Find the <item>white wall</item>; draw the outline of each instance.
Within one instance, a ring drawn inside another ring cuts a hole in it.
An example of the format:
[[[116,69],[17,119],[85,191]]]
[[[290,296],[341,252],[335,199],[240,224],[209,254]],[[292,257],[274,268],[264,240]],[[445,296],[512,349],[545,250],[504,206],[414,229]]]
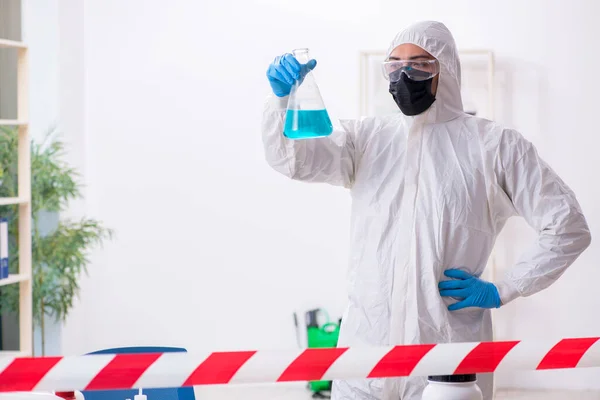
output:
[[[29,47],[29,120],[30,134],[33,140],[41,141],[51,131],[60,130],[58,118],[59,92],[59,41],[58,18],[59,0],[22,0],[22,12],[23,40]],[[46,354],[61,354],[61,342],[60,338],[61,324],[55,322],[51,316],[45,319],[45,348]],[[45,214],[39,215],[40,228],[42,232],[55,228],[57,221],[57,214]],[[41,354],[41,345],[42,341],[40,326],[35,326],[34,331],[34,350],[37,355]]]
[[[315,73],[327,106],[334,117],[353,117],[358,111],[358,51],[384,49],[397,30],[418,19],[440,19],[449,26],[461,48],[493,48],[497,57],[501,120],[521,130],[577,193],[594,233],[600,221],[600,207],[593,171],[600,167],[595,109],[600,86],[592,71],[600,61],[596,51],[600,28],[595,19],[599,5],[594,0],[565,2],[554,0],[483,2],[475,0],[418,2],[337,0],[296,2],[277,0],[213,1],[85,0],[85,26],[70,26],[81,35],[60,37],[77,48],[86,72],[78,87],[85,86],[84,137],[78,139],[78,150],[84,152],[87,201],[82,209],[116,229],[117,239],[93,255],[89,278],[83,279],[81,298],[64,329],[63,350],[67,355],[112,346],[152,344],[181,345],[191,350],[286,347],[295,346],[291,310],[323,305],[338,316],[344,307],[349,200],[344,190],[290,182],[270,170],[263,160],[259,130],[263,98],[269,91],[264,72],[274,56],[299,46],[308,46],[320,63]],[[551,337],[597,335],[600,330],[594,286],[600,275],[598,264],[600,245],[596,242],[560,281],[544,293],[515,302],[497,313],[499,338],[535,339]],[[502,377],[503,385],[600,387],[589,371],[566,372]],[[503,247],[502,261],[510,263],[532,236],[515,226],[520,240]],[[61,88],[77,85],[63,78]],[[67,107],[60,116],[70,118]]]
[[[30,48],[29,55],[30,68],[29,73],[29,95],[30,131],[34,140],[42,139],[49,131],[57,126],[58,122],[59,62],[58,51],[59,47],[58,24],[58,10],[59,0],[22,0],[23,38]]]
[[[67,153],[68,161],[80,174],[84,183],[86,182],[85,111],[85,102],[84,91],[85,87],[84,54],[84,2],[77,0],[60,0],[58,11],[59,43],[59,73],[58,77],[60,86],[59,97],[59,117],[61,129],[65,139],[73,150]],[[67,324],[67,329],[62,329],[60,338],[62,343],[66,343],[64,347],[66,351],[72,351],[69,344],[76,343],[82,339],[81,330],[77,327],[81,325],[83,307],[76,307],[70,313],[70,320]],[[82,192],[84,199],[71,202],[68,210],[61,214],[61,218],[79,218],[86,213],[86,203],[85,198],[88,187],[84,186]],[[81,277],[81,292],[86,293],[87,278]]]

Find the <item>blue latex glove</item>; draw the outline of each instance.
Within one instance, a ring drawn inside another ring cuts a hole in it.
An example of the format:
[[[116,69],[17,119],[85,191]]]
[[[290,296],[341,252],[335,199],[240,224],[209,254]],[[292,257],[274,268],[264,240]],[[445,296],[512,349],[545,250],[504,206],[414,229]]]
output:
[[[454,280],[443,281],[438,284],[441,296],[461,299],[461,301],[448,306],[449,311],[454,311],[469,307],[492,308],[499,308],[501,305],[501,300],[497,289],[495,285],[480,279],[464,271],[456,269],[450,269],[445,271],[445,276]]]
[[[291,89],[294,83],[299,80],[302,81],[308,72],[315,68],[316,64],[316,60],[311,60],[306,64],[300,64],[292,54],[287,53],[281,56],[276,57],[274,61],[269,66],[267,72],[267,77],[268,79],[274,94],[279,97],[284,97],[290,94]]]

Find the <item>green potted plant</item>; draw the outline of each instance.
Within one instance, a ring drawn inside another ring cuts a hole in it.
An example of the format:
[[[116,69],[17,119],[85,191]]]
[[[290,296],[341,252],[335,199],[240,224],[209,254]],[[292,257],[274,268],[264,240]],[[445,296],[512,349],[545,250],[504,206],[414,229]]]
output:
[[[81,198],[81,185],[78,181],[78,173],[63,160],[65,147],[63,142],[49,134],[39,143],[31,141],[31,183],[32,234],[33,312],[34,323],[40,327],[42,340],[41,354],[45,356],[45,317],[51,317],[59,321],[65,320],[79,291],[78,279],[82,273],[87,273],[88,255],[91,248],[112,237],[112,231],[95,219],[83,218],[77,221],[59,220],[57,226],[45,235],[40,234],[39,218],[45,212],[58,213],[66,209],[70,200]],[[0,168],[2,168],[0,179],[0,197],[17,197],[17,153],[18,133],[17,129],[0,127]],[[18,205],[0,206],[0,216],[9,220],[9,236],[10,271],[15,274],[18,269]],[[19,285],[8,285],[1,288],[0,297],[0,313],[10,312],[18,313],[19,305]]]

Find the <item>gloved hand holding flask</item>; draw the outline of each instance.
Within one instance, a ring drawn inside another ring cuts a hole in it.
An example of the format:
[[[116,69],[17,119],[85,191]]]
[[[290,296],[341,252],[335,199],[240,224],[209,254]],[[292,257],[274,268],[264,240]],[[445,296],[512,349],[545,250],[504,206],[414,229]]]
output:
[[[283,134],[286,138],[295,140],[317,138],[328,136],[332,133],[333,127],[314,78],[311,72],[316,67],[316,60],[310,58],[308,48],[294,50],[292,54],[285,54],[276,58],[267,70],[267,77],[274,93],[279,99],[288,96],[287,109]]]

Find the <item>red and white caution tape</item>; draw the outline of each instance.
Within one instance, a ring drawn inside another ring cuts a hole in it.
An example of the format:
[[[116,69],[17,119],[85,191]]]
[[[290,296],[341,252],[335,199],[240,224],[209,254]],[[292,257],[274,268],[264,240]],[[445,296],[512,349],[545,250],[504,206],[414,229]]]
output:
[[[70,357],[18,358],[0,358],[0,391],[92,390],[173,387],[218,384],[263,383],[322,380],[486,373],[504,370],[537,370],[600,367],[600,338],[577,338],[551,342],[521,342],[465,343],[365,348],[312,349],[289,351],[252,351],[216,352],[204,354],[182,353],[97,355]]]

